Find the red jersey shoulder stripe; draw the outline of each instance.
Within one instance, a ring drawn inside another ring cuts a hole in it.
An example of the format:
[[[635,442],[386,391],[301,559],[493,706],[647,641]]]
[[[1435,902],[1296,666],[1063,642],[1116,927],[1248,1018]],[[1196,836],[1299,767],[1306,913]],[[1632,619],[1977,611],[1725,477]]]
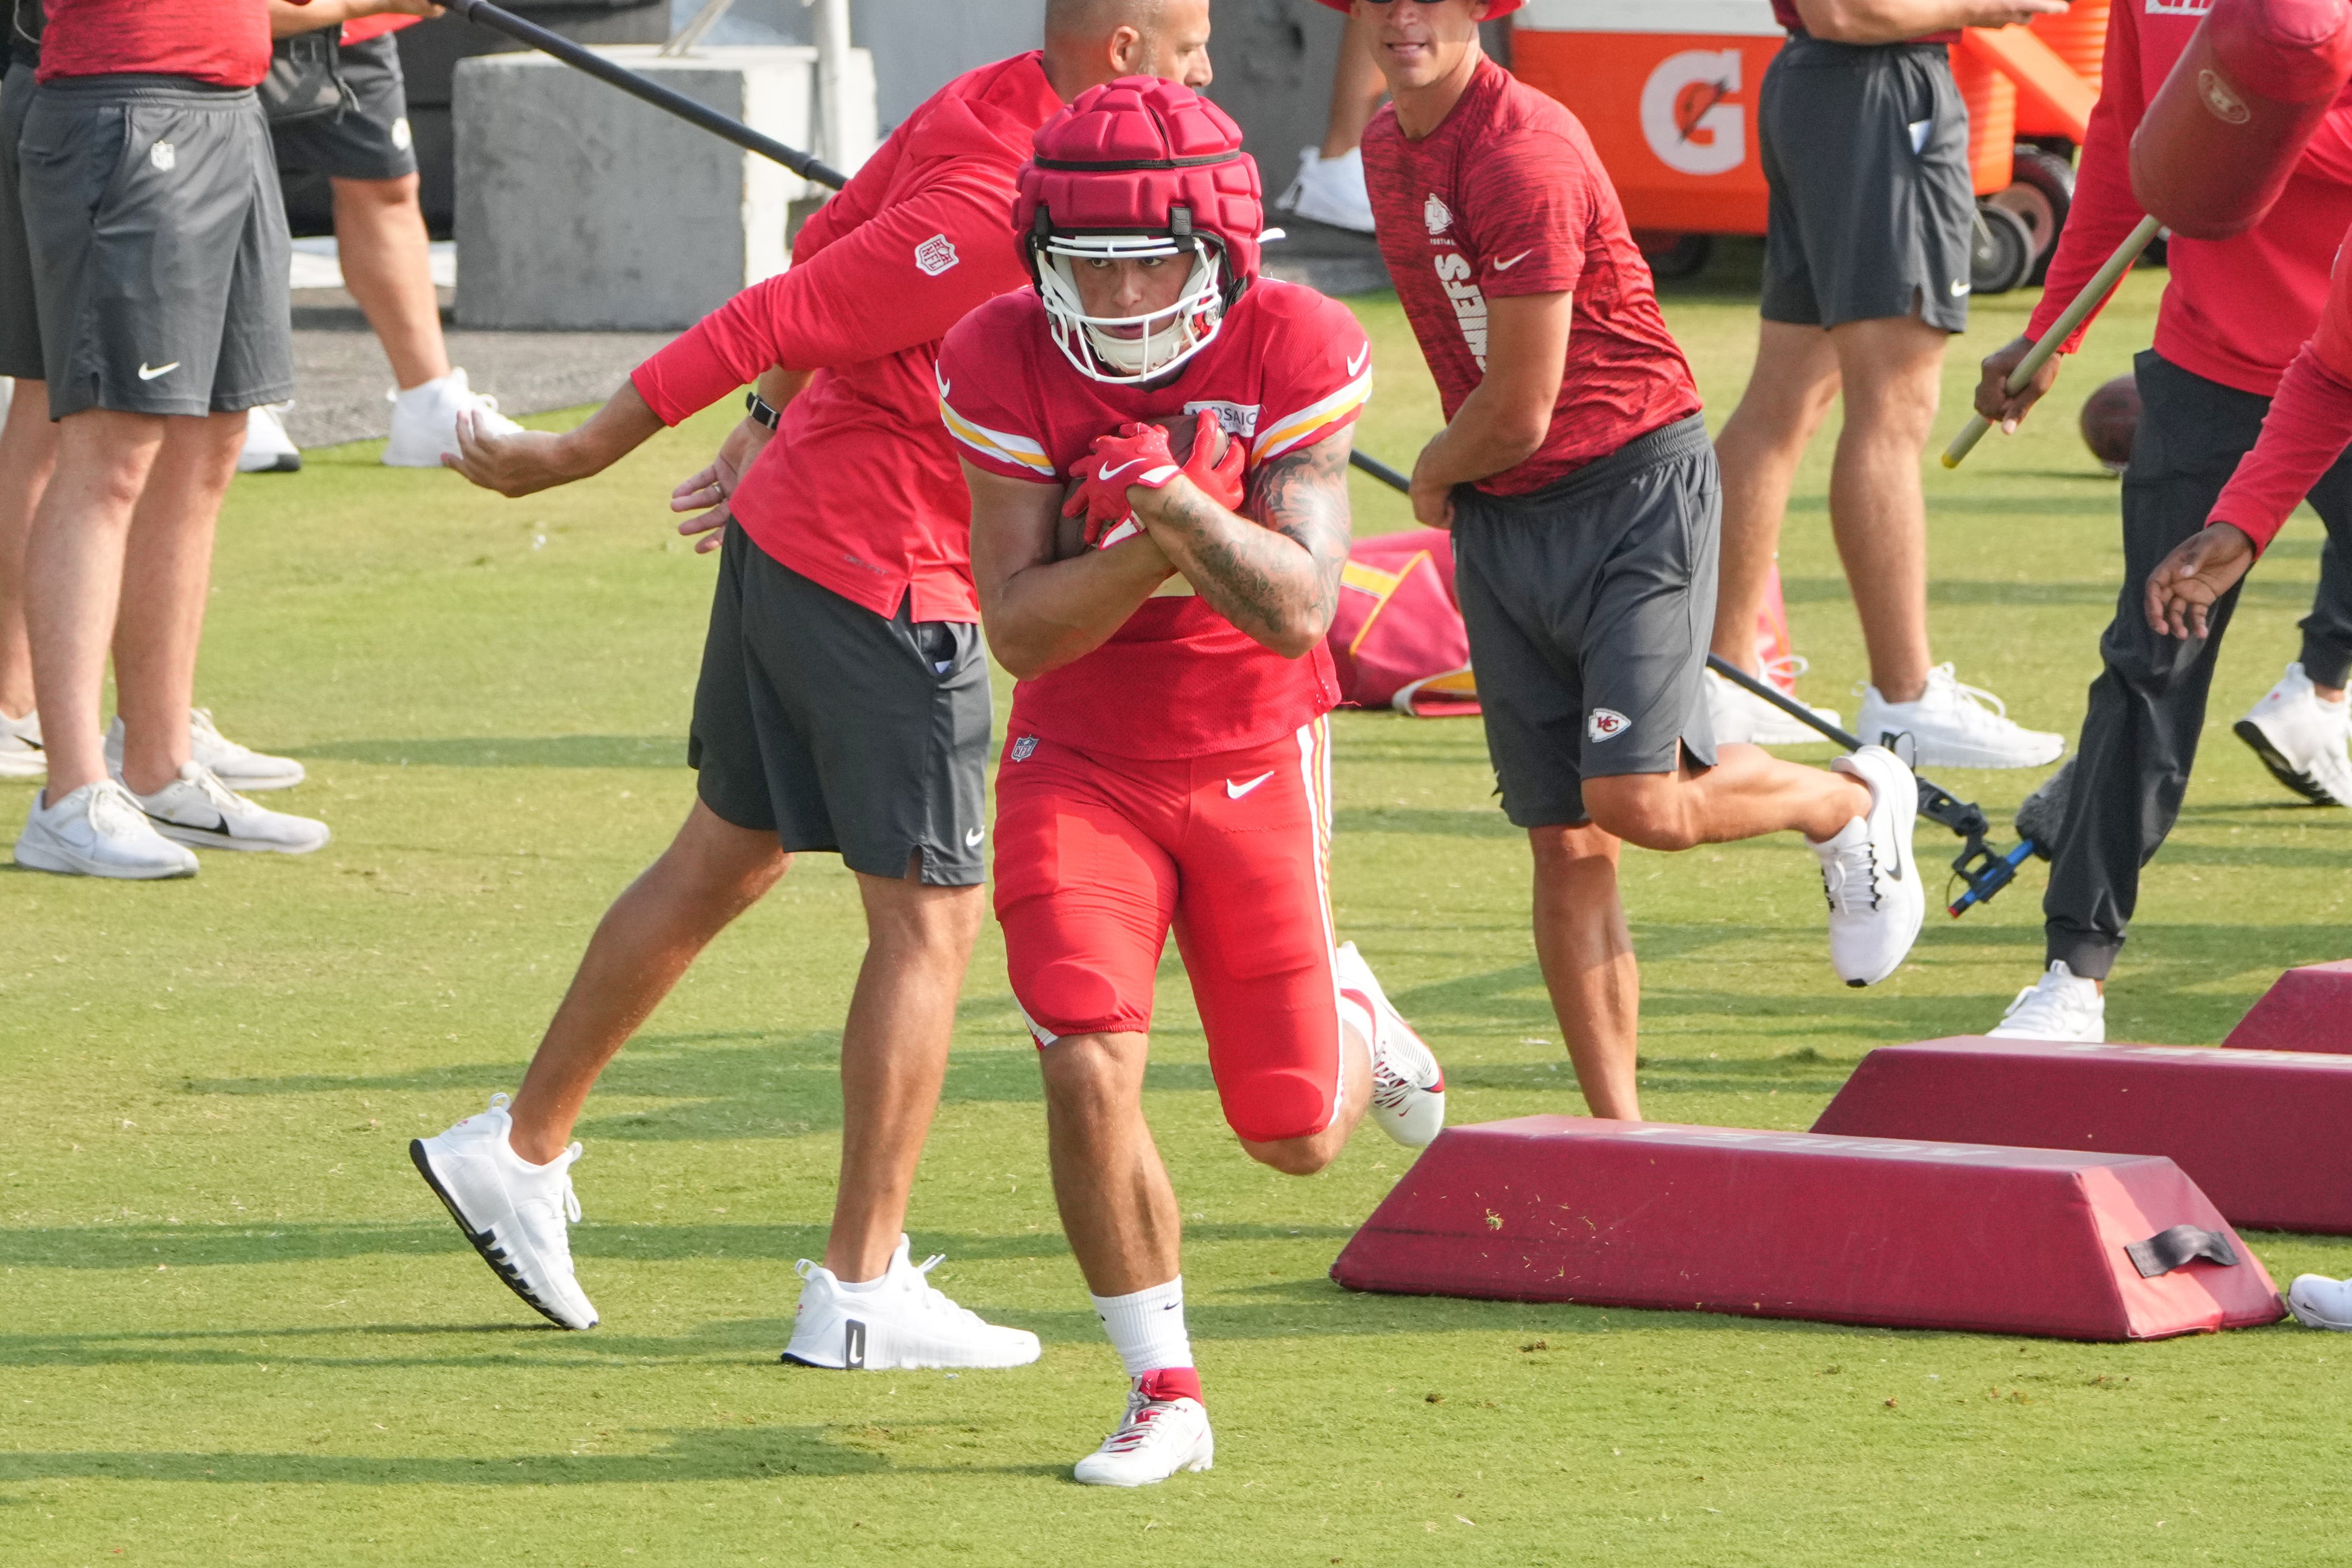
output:
[[[1257,435],[1252,453],[1253,463],[1261,463],[1304,445],[1311,444],[1335,429],[1350,422],[1370,396],[1371,376],[1369,368],[1341,389],[1305,408],[1277,419]]]
[[[940,379],[939,406],[942,420],[951,436],[978,458],[1021,477],[1047,482],[1059,476],[1040,443],[1034,439],[982,426],[960,414],[948,402],[949,386]]]

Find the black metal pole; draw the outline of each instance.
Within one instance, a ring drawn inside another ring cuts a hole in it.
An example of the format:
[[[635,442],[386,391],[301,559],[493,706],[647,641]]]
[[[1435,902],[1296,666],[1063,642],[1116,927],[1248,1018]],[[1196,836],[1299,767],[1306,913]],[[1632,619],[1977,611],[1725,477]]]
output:
[[[848,178],[815,158],[772,139],[639,73],[629,70],[562,36],[484,0],[446,0],[448,7],[476,24],[502,33],[737,145],[780,164],[807,179],[838,191]]]

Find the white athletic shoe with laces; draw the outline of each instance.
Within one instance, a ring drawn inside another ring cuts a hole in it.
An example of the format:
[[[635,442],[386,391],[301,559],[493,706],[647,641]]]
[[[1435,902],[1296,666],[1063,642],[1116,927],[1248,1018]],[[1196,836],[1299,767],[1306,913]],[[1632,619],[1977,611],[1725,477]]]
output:
[[[1322,158],[1318,147],[1301,149],[1298,174],[1275,203],[1276,209],[1315,221],[1368,235],[1374,232],[1375,225],[1360,149],[1353,149],[1337,158]]]
[[[35,799],[14,852],[17,865],[45,872],[125,880],[156,880],[194,876],[199,865],[194,854],[160,835],[135,799],[119,781],[110,779],[77,789],[54,804],[47,804],[46,790]]]
[[[1343,994],[1352,994],[1374,1020],[1374,1038],[1370,1043],[1372,1086],[1368,1113],[1394,1142],[1411,1148],[1426,1147],[1444,1127],[1445,1092],[1443,1070],[1432,1052],[1391,1004],[1353,942],[1340,943],[1335,953],[1338,983]]]
[[[394,404],[391,434],[381,462],[387,466],[440,467],[442,455],[457,453],[457,419],[461,413],[475,414],[477,431],[497,434],[513,434],[523,427],[499,413],[496,398],[471,391],[465,369],[457,368],[446,376],[408,390],[386,394]]]
[[[2352,1332],[2352,1281],[2340,1281],[2322,1275],[2305,1274],[2295,1278],[2287,1295],[2287,1303],[2294,1318],[2305,1327],[2340,1332]]]
[[[295,759],[263,754],[225,737],[217,729],[209,709],[198,707],[191,711],[192,758],[208,768],[230,789],[244,793],[287,789],[302,783],[307,775],[303,765]],[[104,740],[104,758],[110,772],[119,775],[123,766],[124,737],[122,722],[118,716],[110,725]]]
[[[1204,1406],[1190,1396],[1158,1397],[1147,1386],[1152,1375],[1148,1374],[1131,1387],[1123,1421],[1094,1452],[1076,1463],[1072,1479],[1082,1484],[1129,1487],[1155,1484],[1183,1471],[1202,1471],[1213,1468],[1214,1442]]]
[[[1705,685],[1715,737],[1719,742],[1774,746],[1824,742],[1825,737],[1771,704],[1728,681],[1710,669],[1705,672]],[[1764,672],[1761,677],[1785,690],[1809,667],[1802,656],[1792,655]],[[1843,727],[1839,710],[1805,704],[1809,710],[1830,726]]]
[[[37,709],[17,719],[0,712],[0,779],[29,779],[42,778],[47,770]]]
[[[2064,749],[2064,738],[2057,734],[2027,730],[2006,716],[2005,706],[1991,693],[1958,683],[1949,662],[1931,669],[1922,697],[1908,703],[1889,703],[1874,685],[1865,685],[1855,733],[1873,744],[1890,745],[1889,736],[1909,735],[1915,765],[1927,768],[2013,768],[2041,767],[2056,760]]]
[[[593,1329],[600,1319],[575,1280],[567,1228],[582,1213],[569,1173],[583,1151],[576,1141],[548,1166],[532,1165],[512,1150],[508,1095],[493,1094],[485,1112],[463,1120],[439,1135],[410,1142],[412,1162],[483,1259],[516,1294],[559,1326],[574,1330]]]
[[[1989,1031],[1988,1037],[2074,1043],[2104,1043],[2104,998],[2095,980],[2075,977],[2063,960],[2053,960],[2036,985],[2022,988],[2008,1007],[1999,1026]]]
[[[255,406],[248,411],[248,423],[237,465],[238,473],[296,472],[301,468],[301,455],[283,426],[282,416],[291,402]]]
[[[311,852],[330,842],[331,831],[324,822],[268,810],[231,791],[203,763],[192,761],[183,766],[180,776],[153,794],[131,796],[160,835],[177,842],[203,848],[299,854]]]
[[[2274,778],[2289,789],[2317,805],[2352,806],[2352,755],[2347,755],[2347,740],[2352,738],[2352,700],[2322,702],[2300,662],[2288,664],[2280,681],[2234,726],[2233,733],[2252,749]]]
[[[1808,843],[1819,860],[1829,908],[1829,937],[1833,970],[1851,988],[1876,984],[1895,971],[1914,944],[1924,921],[1926,903],[1911,841],[1917,806],[1917,788],[1911,769],[1885,747],[1870,746],[1833,760],[1832,769],[1856,777],[1870,789],[1872,807],[1827,841]]]
[[[846,1289],[831,1270],[804,1258],[795,1267],[803,1282],[793,1334],[781,1359],[788,1363],[829,1369],[1006,1368],[1034,1364],[1042,1353],[1037,1336],[1028,1331],[991,1324],[929,1284],[927,1275],[945,1256],[934,1255],[919,1267],[910,1262],[910,1242],[903,1235],[879,1283],[870,1290]]]

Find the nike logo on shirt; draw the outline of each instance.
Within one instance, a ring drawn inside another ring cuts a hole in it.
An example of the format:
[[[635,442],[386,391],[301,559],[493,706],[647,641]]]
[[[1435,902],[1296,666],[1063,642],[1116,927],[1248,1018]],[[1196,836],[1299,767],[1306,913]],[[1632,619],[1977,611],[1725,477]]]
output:
[[[139,379],[142,381],[151,381],[179,368],[181,361],[173,361],[160,367],[149,367],[143,361],[137,372]]]
[[[1532,254],[1532,250],[1527,250],[1507,260],[1498,260],[1493,263],[1493,270],[1499,273],[1514,267]]]
[[[1269,771],[1245,782],[1238,783],[1230,779],[1226,781],[1226,789],[1230,799],[1238,800],[1245,796],[1274,777],[1274,771]]]

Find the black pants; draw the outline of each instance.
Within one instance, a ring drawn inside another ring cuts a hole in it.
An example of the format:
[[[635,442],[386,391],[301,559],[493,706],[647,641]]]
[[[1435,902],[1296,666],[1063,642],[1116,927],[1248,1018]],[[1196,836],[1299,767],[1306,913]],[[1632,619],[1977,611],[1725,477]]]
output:
[[[2113,965],[2137,903],[2139,869],[2153,858],[2177,820],[2204,719],[2213,663],[2239,599],[2234,587],[2212,608],[2206,640],[2174,640],[2149,630],[2142,609],[2146,579],[2165,555],[2200,528],[2241,458],[2253,444],[2271,400],[2221,385],[2168,361],[2151,350],[2137,355],[2134,372],[2144,407],[2123,485],[2122,515],[2126,565],[2115,618],[2100,640],[2104,671],[2091,685],[2059,847],[2044,901],[2047,955],[2081,977],[2105,979]],[[2352,667],[2352,457],[2331,466],[2307,495],[2327,528],[2314,608],[2303,622],[2302,664],[2316,685],[2341,687]]]

